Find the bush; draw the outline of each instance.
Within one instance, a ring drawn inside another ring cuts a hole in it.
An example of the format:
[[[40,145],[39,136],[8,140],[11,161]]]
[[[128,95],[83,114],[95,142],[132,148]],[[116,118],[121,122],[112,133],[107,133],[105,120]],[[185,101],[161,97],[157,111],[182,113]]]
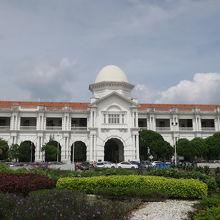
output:
[[[31,191],[39,189],[45,189],[52,188],[53,186],[52,181],[47,177],[42,175],[27,173],[8,173],[0,172],[0,191],[6,193],[16,193],[21,194],[25,196]]]
[[[59,220],[68,219],[99,220],[105,219],[106,220],[122,220],[129,219],[128,214],[130,211],[136,208],[141,204],[140,200],[119,201],[101,200],[97,198],[93,198],[82,194],[74,194],[68,191],[62,190],[46,190],[42,191],[36,191],[31,193],[28,197],[23,198],[14,195],[0,194],[0,209],[1,219],[9,220],[40,220],[38,219],[49,220],[54,219]]]
[[[159,176],[169,177],[176,178],[193,179],[197,179],[207,184],[209,189],[216,189],[217,185],[215,178],[213,176],[207,175],[197,171],[188,172],[177,170],[179,169],[167,168],[154,168],[146,171],[146,175]]]
[[[0,172],[11,172],[12,171],[9,166],[4,163],[0,163]]]
[[[199,213],[195,215],[193,219],[196,220],[219,220],[220,218],[220,207],[215,207],[205,210],[200,211]]]
[[[202,198],[207,196],[207,185],[197,180],[189,179],[178,179],[161,177],[143,176],[134,175],[120,176],[108,176],[77,178],[72,177],[60,178],[57,183],[57,188],[62,189],[68,189],[74,192],[82,192],[86,193],[116,196],[136,196],[140,197],[149,195],[151,193],[158,192],[167,194],[171,198]]]
[[[198,202],[200,203],[195,204],[196,209],[197,208],[204,209],[215,207],[216,207],[220,206],[220,198],[218,197],[211,197],[204,199],[200,201]]]

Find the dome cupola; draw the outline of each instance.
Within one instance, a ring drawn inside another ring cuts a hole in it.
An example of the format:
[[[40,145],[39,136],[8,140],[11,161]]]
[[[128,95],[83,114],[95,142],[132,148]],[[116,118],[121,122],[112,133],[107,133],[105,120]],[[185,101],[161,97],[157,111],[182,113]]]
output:
[[[95,83],[104,82],[102,81],[121,82],[128,82],[127,78],[124,72],[118,67],[114,65],[108,65],[104,67],[103,67],[98,74],[96,78]]]
[[[101,69],[97,75],[95,82],[95,83],[89,85],[89,89],[93,94],[95,99],[98,99],[103,97],[113,92],[116,92],[128,98],[130,97],[130,93],[131,91],[134,87],[134,85],[130,84],[128,81],[126,74],[118,67],[114,65],[107,65]]]

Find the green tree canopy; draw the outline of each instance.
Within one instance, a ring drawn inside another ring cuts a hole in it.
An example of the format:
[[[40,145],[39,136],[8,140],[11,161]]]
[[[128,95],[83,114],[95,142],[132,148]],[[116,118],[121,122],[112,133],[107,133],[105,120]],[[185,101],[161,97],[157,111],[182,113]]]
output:
[[[19,147],[21,147],[17,144],[12,144],[10,148],[8,153],[9,155],[9,159],[11,160],[15,159],[16,161],[17,162],[19,158]]]
[[[34,146],[32,142],[30,141],[25,141],[21,143],[19,147],[19,162],[30,162],[31,160],[33,161],[34,150]],[[31,157],[31,150],[32,152],[32,160]]]
[[[179,156],[183,156],[184,158],[184,160],[189,161],[193,161],[193,160],[195,156],[195,152],[189,140],[185,138],[182,138],[178,140],[176,144],[177,152],[177,153]]]
[[[144,160],[147,159],[147,151],[148,147],[150,150],[150,154],[152,154],[155,160],[156,159],[163,159],[161,160],[169,159],[172,155],[174,150],[168,142],[166,142],[160,134],[151,130],[144,130],[139,132],[139,138],[140,154],[140,158]]]
[[[53,161],[58,161],[56,160],[60,161],[61,159],[61,154],[60,145],[58,144],[59,143],[53,140],[50,140],[47,144],[42,147],[42,151],[46,152],[45,153],[45,160],[46,162]]]
[[[206,143],[205,139],[204,139],[197,137],[190,141],[190,143],[192,146],[192,148],[194,152],[195,156],[202,158],[200,157],[205,157],[207,155],[208,151],[207,143]]]
[[[220,132],[218,132],[213,135],[214,136],[207,137],[205,141],[207,145],[208,150],[207,154],[207,158],[210,159],[218,159],[220,156]]]
[[[7,141],[3,140],[5,139],[0,138],[0,160],[4,160],[8,159],[8,153],[9,147]]]

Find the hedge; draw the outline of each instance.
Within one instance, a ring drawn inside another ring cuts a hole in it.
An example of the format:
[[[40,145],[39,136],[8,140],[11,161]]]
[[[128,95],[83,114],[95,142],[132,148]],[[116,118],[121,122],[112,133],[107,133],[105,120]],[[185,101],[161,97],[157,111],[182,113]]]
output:
[[[53,185],[51,180],[47,177],[42,175],[29,173],[10,173],[0,172],[0,191],[6,193],[14,193],[21,194],[25,196],[31,191],[41,189],[46,189],[53,188]]]
[[[119,176],[109,176],[87,177],[78,178],[76,177],[70,177],[60,178],[57,183],[56,187],[60,189],[68,189],[74,192],[82,192],[92,194],[96,194],[116,196],[146,196],[153,192],[165,193],[171,198],[202,198],[207,196],[207,192],[208,188],[206,184],[198,180],[190,179],[178,179],[162,177],[152,176],[141,176],[137,175]]]

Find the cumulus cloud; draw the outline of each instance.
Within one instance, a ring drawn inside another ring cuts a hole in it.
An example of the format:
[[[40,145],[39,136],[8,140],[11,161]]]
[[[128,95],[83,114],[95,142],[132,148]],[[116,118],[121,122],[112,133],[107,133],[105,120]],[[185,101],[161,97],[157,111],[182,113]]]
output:
[[[134,89],[132,94],[133,96],[138,98],[138,101],[144,103],[151,103],[158,97],[159,93],[160,92],[154,89],[149,86],[142,84],[137,84]]]
[[[181,81],[176,85],[171,87],[166,90],[161,92],[160,94],[160,98],[156,100],[156,103],[177,103],[208,104],[219,104],[220,102],[219,90],[220,86],[220,73],[196,73],[194,76],[192,81],[188,80],[185,80]]]
[[[62,99],[60,100],[71,98],[70,92],[66,90],[65,86],[71,82],[74,82],[77,78],[77,74],[75,70],[76,68],[76,61],[73,61],[67,58],[62,58],[61,60],[57,61],[50,62],[46,61],[33,61],[27,60],[18,66],[12,75],[12,80],[18,88],[24,91],[28,91],[30,94],[30,99],[43,99],[52,100],[56,99],[57,100]]]

